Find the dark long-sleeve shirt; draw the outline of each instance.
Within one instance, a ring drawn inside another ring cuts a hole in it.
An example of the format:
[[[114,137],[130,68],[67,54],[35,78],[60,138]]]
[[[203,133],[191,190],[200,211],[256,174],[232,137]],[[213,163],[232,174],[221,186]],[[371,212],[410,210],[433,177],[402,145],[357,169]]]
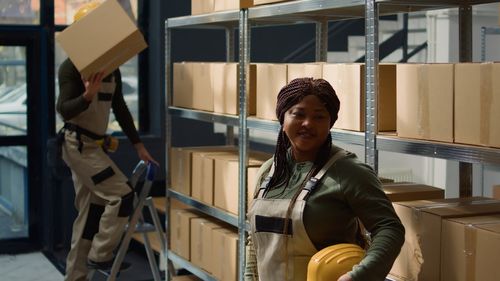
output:
[[[60,66],[58,77],[59,77],[59,87],[60,91],[57,101],[56,109],[62,117],[65,122],[72,119],[88,109],[90,104],[91,103],[83,98],[83,94],[85,91],[85,87],[82,81],[81,75],[72,62],[67,58]],[[125,134],[133,144],[140,143],[140,138],[133,122],[132,116],[124,100],[122,92],[121,72],[117,68],[117,70],[103,80],[109,79],[111,75],[114,75],[116,86],[112,99],[112,103],[111,107],[116,118],[120,126]]]

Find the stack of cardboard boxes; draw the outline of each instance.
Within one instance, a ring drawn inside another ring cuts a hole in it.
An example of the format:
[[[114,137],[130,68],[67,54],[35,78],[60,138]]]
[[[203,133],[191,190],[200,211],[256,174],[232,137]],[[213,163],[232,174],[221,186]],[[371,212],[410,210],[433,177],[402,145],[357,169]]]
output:
[[[494,125],[495,120],[500,119],[500,111],[494,110],[500,106],[500,92],[498,82],[495,78],[500,74],[500,63],[460,63],[456,64],[397,64],[397,130],[398,136],[410,138],[475,145],[500,148],[500,128]]]
[[[216,12],[232,10],[237,10],[254,6],[275,3],[279,2],[292,1],[290,0],[191,0],[191,14],[196,15]]]
[[[221,147],[172,147],[171,177],[172,189],[208,205],[216,207],[238,216],[238,209],[239,163],[237,147],[229,146],[223,146]],[[272,156],[270,154],[252,151],[249,154],[249,162],[247,166],[247,176],[248,182],[247,197],[252,199],[256,180],[257,169]]]
[[[438,281],[461,280],[474,281],[485,280],[492,281],[498,278],[499,269],[496,263],[500,257],[500,201],[487,198],[462,198],[458,199],[427,200],[398,202],[393,205],[405,228],[405,242],[390,272],[390,278],[397,281],[416,280],[434,280]]]

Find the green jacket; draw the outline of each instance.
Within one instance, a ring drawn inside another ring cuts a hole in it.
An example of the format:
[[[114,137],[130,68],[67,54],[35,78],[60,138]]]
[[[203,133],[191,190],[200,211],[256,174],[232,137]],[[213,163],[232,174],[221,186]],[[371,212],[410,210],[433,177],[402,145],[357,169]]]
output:
[[[304,224],[309,237],[318,251],[328,246],[340,243],[356,243],[356,235],[358,228],[357,217],[371,234],[372,243],[360,265],[353,269],[350,276],[357,281],[379,281],[385,279],[404,242],[404,228],[394,210],[392,204],[383,191],[379,180],[375,172],[367,165],[360,162],[354,154],[350,153],[344,158],[340,159],[331,166],[316,189],[308,198],[304,212]],[[297,188],[301,187],[306,175],[313,166],[312,162],[295,163],[289,152],[288,163],[291,167],[292,172],[288,186],[272,189],[266,194],[266,198],[285,199],[291,199]],[[247,255],[246,280],[253,280],[252,276],[257,275],[257,269],[255,255],[251,239],[247,248]],[[260,180],[258,188],[267,175],[273,160],[272,158],[262,165],[259,171]],[[331,154],[335,153],[340,148],[333,146]]]

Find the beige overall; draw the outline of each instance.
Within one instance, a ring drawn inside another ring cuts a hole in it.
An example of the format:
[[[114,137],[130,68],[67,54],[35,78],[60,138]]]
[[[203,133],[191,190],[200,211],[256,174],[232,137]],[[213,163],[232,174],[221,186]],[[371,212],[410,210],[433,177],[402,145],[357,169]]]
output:
[[[333,163],[345,155],[345,151],[341,150],[335,154],[315,177],[310,179],[303,188],[292,210],[288,225],[287,239],[285,239],[284,229],[286,214],[291,199],[268,199],[263,197],[268,183],[274,171],[274,163],[266,179],[262,184],[256,197],[253,201],[248,214],[250,221],[252,231],[251,236],[256,252],[258,273],[260,281],[305,281],[307,277],[307,269],[308,263],[311,258],[318,250],[310,240],[303,223],[303,215],[306,202],[308,195],[314,187],[310,185],[314,181],[319,182],[324,174]]]
[[[65,281],[86,280],[88,270],[86,265],[87,259],[98,262],[108,261],[113,258],[113,251],[119,242],[129,215],[133,206],[133,193],[127,178],[117,167],[100,146],[96,144],[95,139],[78,130],[66,129],[63,147],[63,159],[71,169],[75,192],[75,206],[78,211],[78,215],[74,222],[72,235],[71,246],[67,259]],[[110,75],[103,81],[99,92],[90,103],[89,108],[74,118],[67,121],[71,126],[99,135],[105,135],[107,128],[112,100],[116,85],[114,76]]]

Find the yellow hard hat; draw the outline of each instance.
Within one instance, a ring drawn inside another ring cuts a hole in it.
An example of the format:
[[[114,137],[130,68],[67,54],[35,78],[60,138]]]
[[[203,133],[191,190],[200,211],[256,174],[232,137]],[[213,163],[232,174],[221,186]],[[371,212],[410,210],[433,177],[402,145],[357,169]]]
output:
[[[363,259],[365,252],[361,247],[355,244],[349,244],[343,243],[327,247],[316,253],[310,260],[308,266],[307,281],[327,281],[336,280],[344,274],[352,270],[353,266],[357,265]]]
[[[74,22],[78,21],[101,4],[97,1],[91,1],[81,6],[76,12],[73,17]]]

